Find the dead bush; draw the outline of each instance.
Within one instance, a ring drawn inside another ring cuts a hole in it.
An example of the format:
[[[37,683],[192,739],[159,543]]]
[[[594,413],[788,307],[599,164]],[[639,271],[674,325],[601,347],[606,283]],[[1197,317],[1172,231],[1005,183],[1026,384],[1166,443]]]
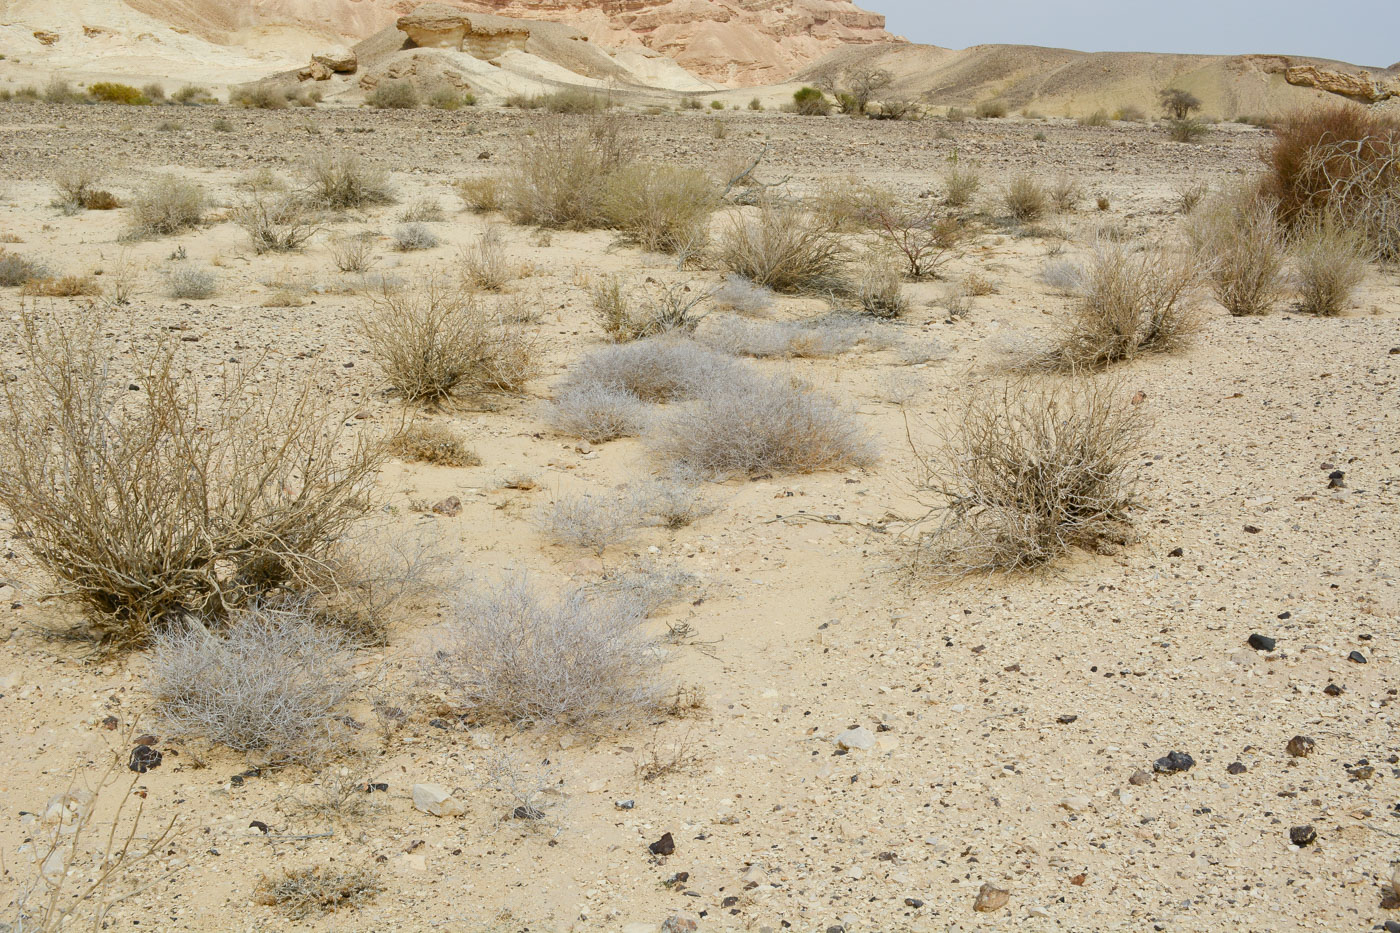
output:
[[[1084,288],[1086,274],[1084,268],[1080,263],[1064,258],[1056,258],[1045,263],[1038,276],[1041,282],[1063,295],[1076,295]]]
[[[33,278],[25,282],[20,289],[23,296],[43,297],[93,297],[101,294],[101,287],[92,275],[67,275],[58,277]]]
[[[428,227],[422,223],[409,223],[396,228],[393,235],[393,247],[395,251],[406,252],[432,249],[440,245],[441,239]]]
[[[876,318],[890,320],[901,317],[909,310],[909,302],[904,290],[899,274],[891,270],[876,267],[863,272],[856,281],[854,291],[856,299],[864,313]]]
[[[207,202],[203,189],[198,185],[174,175],[163,175],[139,189],[130,202],[130,228],[132,236],[145,237],[170,235],[197,226],[201,221]]]
[[[474,213],[492,213],[504,210],[506,205],[506,187],[501,178],[492,176],[477,178],[464,178],[457,181],[455,187],[460,197],[468,209]]]
[[[718,192],[707,174],[697,169],[663,164],[631,163],[612,172],[604,181],[600,209],[606,225],[620,231],[624,239],[645,249],[665,253],[692,253],[703,248],[708,241],[710,216],[718,204]]]
[[[345,707],[359,685],[352,673],[353,646],[342,634],[319,624],[306,608],[254,606],[235,612],[213,627],[191,619],[167,627],[153,636],[145,685],[153,700],[153,707],[165,735],[207,741],[241,751],[262,753],[269,761],[315,766],[346,748],[353,733],[343,721]]]
[[[0,286],[8,287],[23,286],[29,281],[47,277],[47,268],[41,263],[7,251],[0,246]]]
[[[847,271],[848,252],[828,221],[793,207],[763,203],[754,217],[732,216],[718,246],[718,261],[727,271],[743,276],[755,284],[783,293],[838,293],[848,289]]]
[[[1187,228],[1188,237],[1203,257],[1214,296],[1234,316],[1266,315],[1281,300],[1287,288],[1285,243],[1272,207],[1252,191],[1242,191],[1219,198],[1190,217]]]
[[[516,724],[563,725],[579,728],[599,728],[655,711],[666,693],[658,672],[663,658],[655,643],[644,635],[645,607],[633,599],[590,597],[584,590],[568,589],[555,600],[545,598],[527,577],[514,577],[489,590],[463,593],[454,605],[446,631],[435,641],[425,661],[426,678],[450,701],[479,719],[499,719]]]
[[[1295,267],[1295,286],[1301,300],[1301,310],[1324,316],[1338,315],[1349,302],[1355,290],[1364,280],[1371,255],[1370,245],[1362,232],[1335,221],[1321,218],[1299,228],[1291,249]]]
[[[657,458],[681,470],[708,477],[809,472],[870,466],[877,460],[872,444],[851,412],[801,381],[738,371],[733,376],[708,384],[694,400],[657,425],[648,439]]]
[[[871,225],[884,246],[902,261],[909,276],[914,279],[930,276],[938,279],[938,268],[948,259],[960,254],[961,247],[968,235],[966,226],[959,218],[948,216],[939,217],[933,209],[917,211],[881,212],[871,217]]]
[[[1127,540],[1136,482],[1135,452],[1144,435],[1142,410],[1123,401],[1111,383],[1084,379],[1010,384],[975,394],[942,442],[932,463],[926,462],[917,487],[938,497],[929,516],[941,516],[936,529],[921,538],[910,567],[920,577],[941,580],[971,573],[1028,571],[1044,565],[1075,547],[1103,551]]]
[[[711,300],[716,306],[742,314],[751,315],[765,310],[773,304],[774,293],[769,289],[755,284],[741,276],[731,274],[726,276],[722,284],[712,291]]]
[[[370,308],[359,316],[359,328],[386,380],[406,401],[436,406],[456,398],[493,391],[517,392],[534,371],[534,345],[528,334],[520,327],[499,321],[493,312],[476,301],[467,291],[434,277],[413,288],[395,289],[386,284],[369,294]]]
[[[975,110],[977,117],[985,119],[994,119],[1003,118],[1007,115],[1008,109],[1007,104],[999,99],[991,99],[982,101],[976,104]]]
[[[547,227],[581,229],[607,226],[604,204],[608,178],[632,159],[633,143],[622,131],[620,123],[609,117],[598,117],[583,129],[571,129],[558,120],[545,123],[537,133],[522,140],[506,181],[509,212],[517,222]]]
[[[420,97],[417,88],[410,80],[391,80],[381,82],[366,95],[366,103],[377,109],[413,109],[419,107]]]
[[[827,181],[819,189],[816,195],[807,199],[807,205],[813,214],[824,219],[833,232],[858,232],[870,226],[878,215],[898,212],[897,198],[892,191],[863,181],[853,176],[842,179]]]
[[[557,544],[589,550],[600,556],[610,547],[626,541],[640,525],[643,517],[637,503],[632,497],[610,492],[606,494],[589,494],[561,496],[542,511],[539,521],[542,532]]]
[[[1015,220],[1022,223],[1032,222],[1039,219],[1046,213],[1048,202],[1047,195],[1041,185],[1028,175],[1021,174],[1014,177],[1008,185],[1003,195],[1003,200],[1009,214]]]
[[[111,329],[90,314],[47,322],[25,312],[16,338],[21,365],[7,373],[0,419],[0,502],[13,518],[15,532],[36,562],[59,583],[58,594],[85,608],[97,632],[113,644],[143,643],[156,627],[185,613],[214,618],[272,594],[334,588],[331,568],[342,540],[365,512],[378,458],[367,446],[348,441],[341,421],[315,403],[310,384],[257,383],[252,368],[229,369],[212,385],[184,368],[170,343],[114,367],[116,352],[101,335]]]
[[[417,200],[406,207],[400,214],[400,221],[404,223],[417,223],[442,222],[446,220],[446,215],[439,202],[435,198],[425,197]]]
[[[293,920],[303,920],[320,913],[332,912],[343,909],[356,909],[372,901],[384,888],[377,873],[369,869],[355,868],[345,869],[319,866],[287,870],[275,878],[265,877],[258,883],[253,900],[260,905],[274,907]]]
[[[596,284],[590,296],[604,333],[614,342],[626,342],[674,332],[692,333],[706,314],[701,309],[709,297],[707,292],[694,292],[684,283],[669,283],[653,282],[638,291],[627,291],[617,277],[609,277]]]
[[[549,422],[555,430],[568,435],[581,438],[591,443],[600,443],[622,437],[635,436],[641,433],[647,422],[647,407],[635,394],[625,389],[594,383],[566,386],[552,402],[549,414]]]
[[[1061,175],[1056,178],[1047,191],[1048,198],[1055,211],[1061,213],[1071,213],[1084,195],[1082,186],[1072,178],[1066,175]]]
[[[1377,257],[1390,261],[1400,258],[1400,119],[1351,104],[1340,104],[1294,114],[1275,130],[1275,143],[1265,155],[1264,193],[1276,206],[1279,220],[1291,230],[1313,222],[1329,219],[1357,228],[1367,236]]]
[[[100,188],[103,173],[96,167],[89,165],[78,165],[61,169],[54,177],[53,182],[58,195],[53,204],[68,213],[86,209],[109,210],[120,207],[120,201],[111,193]]]
[[[1198,305],[1202,273],[1195,255],[1152,248],[1136,252],[1119,243],[1100,240],[1086,268],[1077,271],[1078,300],[1062,326],[1052,360],[1059,366],[1070,368],[1096,368],[1132,359],[1145,352],[1166,352],[1182,346],[1201,326]]]
[[[204,300],[214,296],[218,289],[218,278],[212,271],[187,261],[176,263],[169,271],[166,277],[168,295],[172,298],[182,300]]]
[[[325,154],[312,158],[305,166],[303,172],[308,188],[308,196],[315,206],[333,210],[359,209],[393,202],[394,196],[386,171],[364,165],[357,156],[350,154]]]
[[[247,232],[255,253],[299,251],[321,228],[310,214],[303,199],[295,194],[270,195],[262,193],[255,193],[233,208],[232,219]]]
[[[472,246],[462,248],[459,253],[459,261],[463,277],[472,287],[486,291],[500,291],[508,284],[513,276],[503,245],[500,226],[490,225],[482,232]]]
[[[435,423],[410,425],[392,437],[387,443],[387,448],[392,454],[405,460],[454,467],[467,467],[480,465],[481,460],[458,433],[446,425]]]
[[[335,237],[329,244],[333,262],[338,270],[345,273],[364,273],[369,271],[377,261],[374,251],[374,236],[368,232],[354,235]]]
[[[717,380],[727,379],[735,370],[736,364],[731,358],[700,346],[692,341],[662,337],[602,348],[585,355],[572,367],[567,386],[601,386],[629,392],[646,402],[665,402],[692,397]]]
[[[974,166],[960,163],[955,159],[944,176],[944,184],[945,192],[944,203],[951,207],[964,207],[970,204],[981,185],[980,175]]]

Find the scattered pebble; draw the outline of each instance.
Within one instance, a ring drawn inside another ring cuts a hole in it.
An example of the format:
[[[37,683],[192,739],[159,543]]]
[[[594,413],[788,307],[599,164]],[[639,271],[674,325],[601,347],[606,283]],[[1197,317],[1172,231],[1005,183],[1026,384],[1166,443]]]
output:
[[[974,905],[974,910],[978,912],[991,912],[1001,909],[1009,902],[1010,894],[1008,890],[998,888],[988,883],[983,883],[978,892]]]
[[[1165,773],[1184,772],[1190,770],[1195,764],[1194,758],[1185,752],[1171,751],[1165,756],[1153,762],[1154,772]]]

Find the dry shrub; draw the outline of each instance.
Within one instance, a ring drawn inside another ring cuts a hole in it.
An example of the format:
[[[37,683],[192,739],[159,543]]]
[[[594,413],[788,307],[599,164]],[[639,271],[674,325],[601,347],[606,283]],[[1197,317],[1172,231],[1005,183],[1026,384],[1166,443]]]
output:
[[[145,687],[151,696],[164,735],[199,739],[245,752],[259,752],[272,762],[318,765],[347,747],[353,733],[343,721],[346,705],[359,686],[352,672],[353,644],[341,633],[322,625],[306,608],[254,606],[230,614],[217,629],[190,619],[168,627],[153,636]]]
[[[741,276],[731,274],[726,276],[723,282],[711,292],[711,301],[715,306],[742,314],[755,314],[771,307],[775,296],[771,290],[755,284]]]
[[[412,82],[407,80],[392,80],[381,82],[366,95],[366,103],[377,109],[413,109],[419,106],[420,100],[418,90]]]
[[[29,281],[46,277],[47,269],[43,264],[9,252],[0,246],[0,286],[9,287],[25,285]]]
[[[458,432],[443,424],[430,423],[411,425],[391,438],[386,445],[390,453],[405,460],[454,467],[467,467],[480,465],[481,459],[466,443]]]
[[[335,210],[356,209],[394,202],[394,195],[385,171],[364,165],[357,156],[350,154],[326,154],[312,158],[303,169],[310,199],[316,206]]]
[[[1135,501],[1136,470],[1133,456],[1146,429],[1140,409],[1121,400],[1114,384],[1083,378],[1009,384],[974,395],[942,442],[933,464],[926,462],[918,488],[939,498],[931,513],[943,516],[936,529],[922,538],[910,564],[917,575],[938,580],[972,573],[1028,571],[1044,565],[1075,547],[1103,551],[1127,540],[1129,512]]]
[[[764,202],[754,217],[732,216],[718,246],[718,260],[727,271],[743,276],[755,284],[783,293],[838,293],[848,289],[846,273],[848,251],[827,220],[793,207]]]
[[[718,203],[718,192],[707,174],[697,169],[663,164],[633,163],[619,168],[604,179],[601,197],[601,214],[609,226],[620,231],[624,239],[645,249],[666,253],[690,254],[702,249],[708,241],[710,216]]]
[[[676,468],[705,477],[809,472],[871,466],[877,459],[873,445],[851,412],[805,383],[793,379],[736,371],[731,377],[709,383],[693,401],[661,423],[649,438],[654,455]]]
[[[615,492],[603,494],[588,494],[561,497],[544,509],[539,520],[541,531],[555,542],[562,545],[590,550],[600,557],[610,547],[628,539],[641,524],[643,516],[635,498]]]
[[[374,254],[374,235],[369,233],[362,233],[357,235],[337,237],[331,240],[329,247],[334,264],[339,271],[346,273],[365,273],[376,263],[377,259]]]
[[[928,276],[938,278],[938,268],[948,259],[960,254],[961,247],[968,235],[967,227],[959,218],[948,216],[939,217],[932,208],[919,211],[883,211],[871,217],[871,226],[887,249],[902,260],[910,277],[916,279]]]
[[[1364,231],[1378,257],[1392,261],[1400,257],[1400,119],[1350,104],[1340,104],[1294,114],[1275,130],[1275,143],[1265,155],[1264,192],[1277,206],[1279,220],[1291,229],[1329,217]]]
[[[169,235],[197,226],[208,203],[203,190],[199,185],[174,175],[163,175],[141,188],[133,197],[130,204],[130,226],[132,236],[160,236]]]
[[[1059,293],[1066,295],[1077,295],[1083,289],[1085,282],[1085,270],[1081,264],[1072,260],[1063,258],[1055,258],[1045,263],[1038,276],[1039,280]]]
[[[554,601],[542,596],[527,577],[512,578],[489,590],[465,593],[455,602],[446,631],[435,640],[425,662],[426,677],[447,699],[479,719],[500,719],[516,724],[565,725],[577,728],[601,727],[656,710],[666,692],[659,676],[662,655],[642,631],[647,608],[634,599],[592,597],[578,588],[567,590]]]
[[[899,274],[892,270],[876,267],[867,270],[857,278],[854,289],[854,296],[863,312],[875,318],[890,320],[901,317],[909,310],[909,303]]]
[[[407,223],[442,222],[446,220],[446,215],[439,202],[435,198],[423,197],[410,204],[400,215],[400,222]]]
[[[994,119],[1003,118],[1007,115],[1008,109],[1007,104],[999,99],[983,100],[975,105],[975,110],[977,117],[985,119]]]
[[[807,199],[807,205],[812,213],[826,220],[834,232],[855,232],[869,227],[876,216],[883,213],[895,213],[898,209],[897,199],[892,191],[863,181],[853,176],[842,179],[826,181],[819,189],[816,195]]]
[[[697,345],[692,341],[661,337],[602,348],[583,357],[572,368],[567,386],[600,386],[628,392],[647,402],[665,402],[692,397],[714,382],[728,378],[735,371],[736,363],[729,357]]]
[[[1174,141],[1184,143],[1195,142],[1209,134],[1210,128],[1207,124],[1198,119],[1191,117],[1168,120],[1168,136]]]
[[[1203,182],[1192,182],[1179,186],[1176,190],[1178,212],[1182,214],[1191,214],[1206,198],[1210,193],[1210,188],[1208,184]]]
[[[1291,248],[1295,266],[1295,283],[1304,311],[1324,316],[1338,315],[1346,306],[1355,290],[1364,280],[1372,251],[1362,231],[1344,226],[1339,222],[1323,218],[1314,221],[1300,228]]]
[[[974,166],[962,164],[954,159],[944,176],[945,204],[951,207],[964,207],[970,204],[981,185],[980,175]]]
[[[1287,288],[1285,243],[1273,207],[1252,191],[1245,190],[1219,198],[1191,216],[1187,228],[1187,236],[1202,255],[1215,298],[1234,316],[1250,316],[1266,314],[1283,298]]]
[[[53,178],[58,197],[54,204],[67,212],[89,209],[94,210],[112,210],[121,206],[119,199],[110,192],[100,188],[103,173],[94,166],[76,166],[61,170]]]
[[[175,265],[167,274],[167,293],[171,298],[185,300],[201,300],[211,298],[217,293],[218,281],[215,273],[201,266],[186,262],[182,262]]]
[[[185,368],[169,343],[113,367],[117,352],[100,335],[110,328],[91,314],[47,322],[25,312],[17,337],[21,366],[7,375],[0,418],[0,500],[32,558],[59,583],[58,593],[86,610],[97,632],[113,644],[139,644],[167,620],[187,613],[211,619],[277,593],[333,590],[335,560],[348,531],[364,516],[379,457],[366,445],[347,440],[342,421],[315,403],[310,384],[258,383],[251,368],[226,370],[212,385]]]
[[[302,197],[294,194],[269,195],[258,191],[236,206],[232,212],[232,219],[247,232],[255,253],[299,251],[321,228],[311,216]]]
[[[847,351],[857,343],[860,335],[854,328],[795,322],[756,321],[730,316],[711,318],[697,334],[697,340],[705,345],[729,354],[771,359],[794,358],[828,358]]]
[[[600,443],[622,437],[636,436],[644,430],[648,419],[646,406],[637,395],[625,389],[594,383],[566,386],[551,403],[549,414],[549,422],[555,430],[568,435],[581,438],[591,443]]]
[[[1178,348],[1200,328],[1198,304],[1202,272],[1196,256],[1153,247],[1136,253],[1119,243],[1100,241],[1086,269],[1078,270],[1079,299],[1063,325],[1052,358],[1056,365],[1069,368],[1096,368],[1132,359],[1145,352],[1165,352]]]
[[[490,225],[482,232],[472,246],[462,248],[459,252],[459,259],[463,277],[472,287],[486,291],[500,291],[510,282],[512,275],[502,241],[501,228],[496,225]]]
[[[536,134],[522,140],[506,182],[509,211],[517,222],[557,228],[583,229],[608,225],[603,203],[609,177],[631,161],[633,144],[613,118],[599,117],[582,129],[572,130],[559,121],[547,121]]]
[[[1077,181],[1067,175],[1059,175],[1047,190],[1048,199],[1058,213],[1068,213],[1073,211],[1077,203],[1084,195],[1083,189]]]
[[[402,252],[418,251],[432,249],[440,245],[441,239],[428,227],[422,223],[409,223],[396,228],[393,235],[393,247],[395,251]]]
[[[474,213],[491,213],[504,210],[506,205],[506,187],[503,180],[493,175],[479,178],[464,178],[457,181],[454,186],[468,210]]]
[[[25,296],[44,297],[93,297],[101,294],[101,288],[94,276],[86,275],[66,275],[68,276],[38,278],[30,279],[23,284],[21,294]]]
[[[437,406],[457,397],[475,395],[490,391],[517,392],[534,371],[534,345],[527,332],[517,326],[504,323],[489,309],[478,303],[468,292],[432,276],[416,288],[396,289],[385,283],[369,294],[370,308],[359,316],[359,328],[386,380],[407,401]]]
[[[302,920],[317,914],[345,909],[356,909],[372,901],[384,888],[377,873],[369,869],[356,868],[344,869],[318,866],[288,870],[275,878],[265,877],[259,882],[253,900],[260,905],[275,907],[292,920]]]
[[[285,109],[290,105],[286,90],[267,83],[260,83],[235,90],[230,93],[230,104],[245,109],[261,109],[276,110]]]
[[[616,276],[610,276],[597,283],[589,295],[604,332],[614,342],[624,342],[652,337],[674,332],[692,333],[704,316],[701,308],[709,298],[708,292],[694,292],[684,283],[663,283],[654,281],[644,288],[635,292],[627,291]]]
[[[1048,199],[1045,191],[1039,183],[1029,176],[1024,174],[1013,177],[1003,195],[1004,203],[1011,217],[1022,224],[1040,219],[1047,211]]]

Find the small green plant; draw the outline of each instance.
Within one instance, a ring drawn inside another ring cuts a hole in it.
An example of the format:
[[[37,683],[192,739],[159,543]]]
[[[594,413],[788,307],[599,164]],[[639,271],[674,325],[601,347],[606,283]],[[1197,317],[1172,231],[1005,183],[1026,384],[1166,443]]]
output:
[[[798,114],[810,116],[825,116],[830,114],[832,107],[831,102],[821,90],[805,85],[793,94],[794,109]]]
[[[764,107],[761,100],[757,97],[753,97],[748,104],[748,109],[752,111],[762,111]]]
[[[1168,131],[1170,138],[1174,141],[1184,143],[1195,142],[1208,135],[1209,131],[1208,125],[1197,119],[1191,117],[1173,118],[1168,121]]]

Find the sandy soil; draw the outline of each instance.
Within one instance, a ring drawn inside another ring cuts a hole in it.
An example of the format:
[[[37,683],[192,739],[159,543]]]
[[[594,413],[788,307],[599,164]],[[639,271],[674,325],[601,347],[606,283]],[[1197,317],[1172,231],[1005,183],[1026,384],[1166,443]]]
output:
[[[883,452],[876,469],[723,483],[707,490],[718,511],[679,532],[647,529],[600,559],[546,543],[531,516],[558,494],[615,488],[656,471],[638,440],[586,446],[546,428],[543,402],[573,360],[602,341],[585,288],[600,273],[711,285],[721,277],[613,243],[610,234],[504,229],[506,247],[525,272],[510,288],[537,309],[544,368],[526,397],[441,416],[471,438],[483,465],[463,470],[392,463],[380,482],[396,530],[433,535],[452,562],[448,582],[525,568],[552,587],[646,557],[697,575],[697,594],[651,621],[658,635],[685,623],[694,634],[672,648],[667,677],[705,698],[697,714],[600,736],[465,727],[413,692],[416,657],[432,639],[450,589],[408,610],[385,649],[363,651],[362,669],[381,671],[384,695],[411,706],[410,724],[363,765],[363,780],[387,783],[353,819],[317,816],[295,803],[329,778],[290,768],[231,781],[257,763],[226,751],[165,745],[165,764],[139,778],[148,812],[181,828],[164,858],[180,872],[113,911],[109,930],[651,930],[678,913],[707,930],[1203,930],[1368,929],[1400,915],[1379,905],[1400,847],[1396,559],[1400,554],[1400,277],[1376,269],[1346,316],[1319,320],[1284,309],[1261,319],[1232,319],[1216,306],[1193,348],[1122,370],[1124,391],[1141,391],[1156,425],[1141,453],[1146,486],[1137,544],[1114,556],[1080,555],[1033,579],[978,578],[933,591],[900,583],[901,519],[918,515],[906,429],[930,438],[966,391],[997,377],[1046,337],[1069,303],[1035,277],[1049,257],[1079,255],[1101,224],[1152,237],[1172,231],[1179,185],[1237,180],[1255,169],[1263,134],[1245,127],[1184,147],[1145,127],[1079,128],[1065,121],[892,124],[729,113],[726,139],[713,138],[707,116],[626,117],[653,159],[713,167],[770,145],[765,172],[799,194],[848,175],[890,186],[910,200],[935,187],[951,154],[983,166],[986,204],[1014,171],[1078,178],[1088,194],[1079,211],[1049,222],[1070,239],[993,229],[948,269],[953,281],[976,271],[997,286],[954,323],[938,305],[946,283],[911,284],[914,311],[839,359],[753,365],[797,371],[853,404]],[[439,249],[400,256],[387,248],[401,205],[347,218],[334,232],[380,231],[383,272],[410,278],[450,263],[487,221],[461,212],[450,181],[500,170],[532,115],[337,111],[287,112],[12,105],[0,109],[0,229],[10,248],[73,274],[137,269],[145,290],[110,322],[120,342],[144,343],[176,327],[195,366],[262,353],[364,413],[354,431],[387,432],[400,421],[352,327],[362,301],[331,263],[323,234],[302,254],[254,257],[240,228],[221,222],[175,238],[122,243],[123,211],[66,216],[48,206],[56,163],[101,162],[119,195],[158,171],[178,170],[229,203],[239,175],[265,166],[289,174],[310,154],[346,149],[393,170],[402,205],[426,195],[449,209]],[[11,540],[0,566],[0,687],[2,901],[24,875],[24,820],[116,742],[103,718],[140,722],[142,657],[105,658],[47,633],[69,617],[36,597],[41,581]],[[387,889],[364,908],[295,923],[250,900],[261,874],[308,864],[378,865]],[[482,780],[503,751],[529,776],[551,769],[557,805],[547,826],[503,818],[515,804]],[[189,303],[161,298],[161,274],[177,246],[221,276],[219,297]],[[413,809],[409,788],[420,781],[461,788],[468,813],[440,820]],[[1128,777],[1174,749],[1194,756],[1195,768],[1133,786]],[[833,737],[855,724],[877,733],[875,748],[840,754]],[[1010,890],[1010,904],[991,914],[972,910],[982,883]],[[791,320],[821,312],[820,302],[784,298],[768,315]],[[677,772],[646,782],[639,763],[681,752]],[[455,518],[411,511],[450,494],[464,503]],[[270,294],[290,287],[301,307],[261,307]],[[1295,733],[1317,740],[1309,758],[1284,751]],[[1291,846],[1290,827],[1315,826],[1315,844]],[[1278,638],[1273,653],[1248,649],[1253,632]],[[535,477],[534,491],[502,488],[514,472]],[[674,833],[674,855],[648,853],[662,832]],[[1347,489],[1327,488],[1332,468],[1346,470]],[[1375,771],[1362,780],[1347,771],[1365,758]],[[12,317],[20,298],[5,289],[0,305]]]

